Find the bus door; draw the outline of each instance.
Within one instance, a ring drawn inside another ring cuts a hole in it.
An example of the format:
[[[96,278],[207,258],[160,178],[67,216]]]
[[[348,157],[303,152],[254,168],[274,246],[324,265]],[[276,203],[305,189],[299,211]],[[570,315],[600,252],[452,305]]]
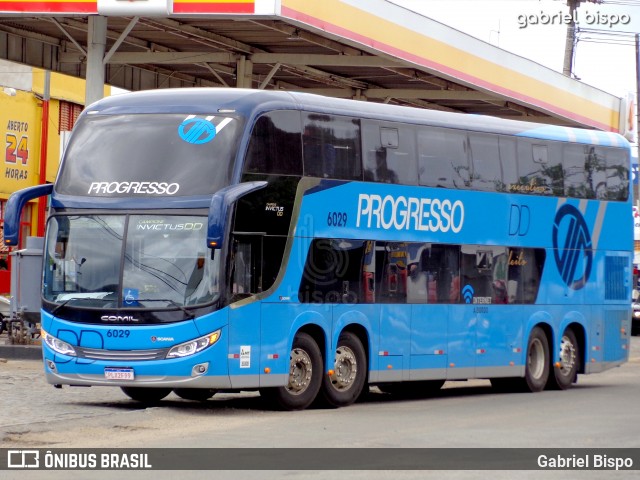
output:
[[[407,302],[407,291],[406,287],[407,277],[406,250],[407,244],[392,242],[376,242],[375,251],[375,299],[380,308],[379,317],[379,339],[378,357],[379,381],[399,381],[408,379],[409,365],[411,306]]]
[[[477,245],[464,245],[461,250],[461,277],[460,288],[461,302],[451,316],[450,345],[452,353],[448,378],[467,378],[489,376],[503,376],[509,373],[511,362],[518,360],[520,354],[514,341],[520,328],[518,318],[523,316],[520,312],[515,314],[512,308],[505,305],[509,303],[508,294],[510,263],[514,263],[512,250],[504,247]],[[534,262],[521,260],[528,265]]]
[[[232,244],[229,269],[229,284],[231,304],[229,311],[229,350],[228,361],[231,383],[233,388],[247,387],[256,385],[259,372],[260,346],[260,331],[261,315],[260,302],[248,302],[244,304],[233,305],[262,291],[263,283],[263,272],[262,263],[264,248],[265,232],[234,232],[231,240]]]
[[[412,304],[411,317],[411,368],[410,379],[417,380],[442,379],[446,377],[447,360],[448,356],[447,327],[452,301],[456,300],[457,287],[455,279],[459,246],[424,244],[411,244],[407,284],[408,295]]]

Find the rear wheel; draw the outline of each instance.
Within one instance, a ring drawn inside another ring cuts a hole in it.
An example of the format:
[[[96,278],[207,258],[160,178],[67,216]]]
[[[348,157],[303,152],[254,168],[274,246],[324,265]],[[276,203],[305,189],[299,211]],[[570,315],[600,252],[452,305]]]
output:
[[[549,379],[547,384],[547,388],[564,390],[570,388],[572,384],[576,381],[580,363],[580,354],[576,336],[571,329],[567,329],[563,334],[561,341],[559,355],[559,361],[554,365],[553,374],[549,374]]]
[[[499,391],[536,392],[542,391],[545,387],[549,378],[550,366],[550,359],[548,341],[545,332],[540,327],[536,327],[532,330],[528,340],[524,378],[495,378],[491,379],[491,383],[494,388]]]
[[[365,351],[360,340],[354,333],[344,332],[339,337],[335,353],[333,370],[322,378],[322,397],[330,406],[337,407],[346,406],[355,402],[361,394],[366,381],[367,369]]]
[[[199,401],[205,401],[215,395],[218,390],[212,389],[183,388],[181,389],[174,389],[174,393],[181,398],[186,400]]]
[[[129,397],[134,400],[144,403],[157,403],[171,393],[171,389],[165,388],[156,388],[134,387],[121,387],[121,390]]]
[[[545,388],[549,375],[550,366],[548,341],[545,332],[539,327],[535,327],[532,331],[529,338],[527,349],[527,355],[524,382],[526,383],[526,389],[532,392],[537,392],[541,391]]]
[[[309,406],[315,399],[321,386],[323,369],[322,356],[319,348],[311,336],[305,333],[299,333],[295,337],[290,354],[289,376],[287,385],[283,387],[261,389],[261,394],[278,408],[286,410],[300,410]]]

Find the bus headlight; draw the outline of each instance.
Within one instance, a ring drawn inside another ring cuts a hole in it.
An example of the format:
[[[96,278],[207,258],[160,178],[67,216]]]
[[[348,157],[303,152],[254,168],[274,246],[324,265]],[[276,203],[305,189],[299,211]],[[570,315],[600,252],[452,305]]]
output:
[[[210,334],[175,346],[170,349],[165,358],[178,358],[190,356],[207,348],[216,343],[220,336],[220,329]]]
[[[41,329],[41,339],[52,349],[57,353],[63,354],[69,356],[77,356],[75,349],[69,344],[49,334],[45,331]]]

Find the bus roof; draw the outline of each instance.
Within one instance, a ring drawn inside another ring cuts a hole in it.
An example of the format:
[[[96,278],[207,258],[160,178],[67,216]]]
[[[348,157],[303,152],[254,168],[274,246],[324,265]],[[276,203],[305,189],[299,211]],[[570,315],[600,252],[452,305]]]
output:
[[[505,119],[488,116],[446,112],[322,96],[311,93],[229,88],[181,88],[141,91],[117,95],[105,98],[89,106],[83,114],[185,113],[190,114],[234,113],[250,119],[270,110],[291,109],[388,121],[427,125],[533,138],[629,148],[627,140],[615,133]]]

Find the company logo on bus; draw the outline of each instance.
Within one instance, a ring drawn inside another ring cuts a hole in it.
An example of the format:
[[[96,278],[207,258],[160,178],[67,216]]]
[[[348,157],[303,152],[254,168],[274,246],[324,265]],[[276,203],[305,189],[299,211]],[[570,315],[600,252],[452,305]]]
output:
[[[217,132],[214,124],[210,120],[214,117],[208,117],[205,119],[190,116],[181,123],[178,129],[178,134],[185,142],[198,145],[210,142],[215,136]]]
[[[365,226],[369,228],[381,228],[385,229],[427,231],[444,233],[449,232],[457,233],[462,229],[464,222],[464,205],[460,200],[452,201],[448,199],[430,198],[423,198],[387,195],[383,197],[373,194],[359,194],[356,227]]]
[[[585,219],[577,208],[566,203],[558,211],[555,218],[553,227],[552,238],[554,249],[554,254],[557,267],[565,284],[573,290],[578,290],[584,287],[590,275],[593,261],[592,243],[590,233]]]

